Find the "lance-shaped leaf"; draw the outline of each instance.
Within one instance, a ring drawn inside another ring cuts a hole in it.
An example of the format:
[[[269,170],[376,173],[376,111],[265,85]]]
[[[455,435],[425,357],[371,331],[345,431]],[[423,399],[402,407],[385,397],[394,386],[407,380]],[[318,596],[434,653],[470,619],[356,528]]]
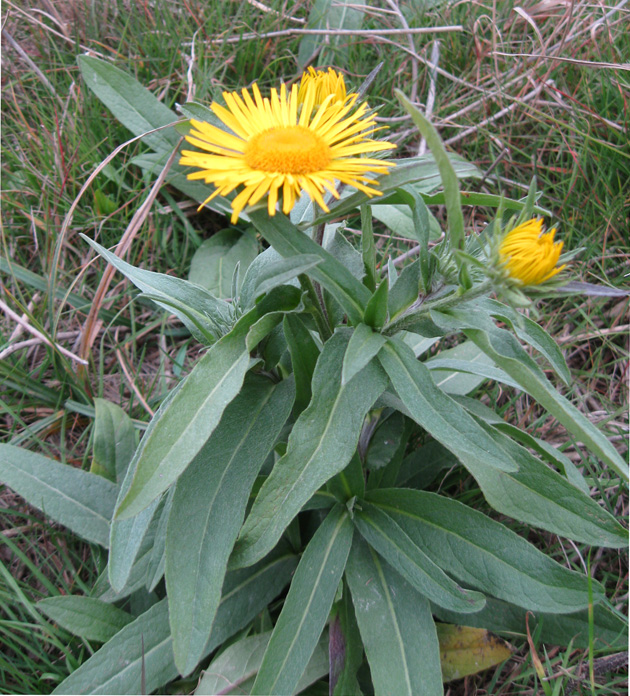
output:
[[[464,623],[469,626],[485,628],[510,636],[526,637],[526,616],[528,615],[529,626],[531,633],[535,630],[542,640],[548,643],[565,646],[572,644],[574,648],[590,648],[589,625],[593,626],[594,644],[596,648],[626,650],[628,643],[628,632],[627,617],[615,612],[602,602],[593,607],[592,622],[587,609],[571,614],[549,614],[541,612],[532,613],[524,609],[498,599],[489,597],[485,608],[476,614],[463,615],[435,606],[432,611],[439,619],[454,623]]]
[[[488,503],[497,511],[529,524],[578,541],[597,546],[620,547],[627,545],[627,532],[608,512],[557,472],[544,464],[527,450],[502,433],[484,425],[491,437],[519,466],[518,472],[502,472],[488,467],[471,472],[477,481]]]
[[[311,383],[315,367],[320,351],[312,335],[299,316],[292,314],[287,314],[283,321],[283,330],[289,350],[295,382],[295,390],[296,396],[295,403],[296,413],[302,412],[308,405],[311,399]]]
[[[249,351],[281,320],[284,311],[291,311],[297,307],[300,293],[297,289],[284,286],[276,289],[238,321],[230,333],[214,344],[195,366],[160,418],[152,432],[144,436],[146,440],[135,459],[136,471],[129,490],[117,510],[119,518],[131,517],[149,505],[180,476],[214,431],[226,407],[239,391],[250,362]]]
[[[408,184],[415,184],[414,188],[421,193],[427,193],[438,188],[442,182],[437,164],[432,154],[428,154],[421,157],[395,160],[396,165],[389,173],[375,177],[379,184],[379,189],[384,196],[374,197],[367,202],[370,206],[386,205],[390,202],[405,203],[394,191]],[[338,201],[331,204],[329,213],[317,217],[313,224],[319,224],[343,216],[366,203],[364,193],[356,192],[343,197]],[[481,178],[483,174],[475,165],[452,153],[448,153],[448,158],[457,177],[462,178],[470,177]]]
[[[100,642],[106,642],[125,626],[133,620],[133,616],[127,612],[114,606],[90,597],[78,596],[57,596],[47,598],[38,602],[36,607],[50,619],[72,633],[83,638]]]
[[[177,121],[177,116],[134,78],[108,62],[89,55],[80,55],[77,60],[82,75],[88,86],[111,111],[119,121],[137,135]],[[180,138],[173,129],[167,129],[148,135],[143,140],[156,151],[170,151],[177,146]]]
[[[48,517],[62,524],[83,538],[107,548],[109,543],[109,528],[114,509],[117,490],[115,485],[104,477],[81,470],[18,447],[0,443],[0,481],[22,496],[29,504],[45,513]]]
[[[423,550],[423,544],[410,536],[385,512],[378,506],[362,501],[354,516],[354,522],[363,537],[375,550],[419,592],[435,603],[455,611],[464,613],[477,611],[485,605],[485,599],[482,594],[459,587]]]
[[[346,576],[351,592],[357,620],[370,668],[375,695],[439,696],[443,694],[438,640],[428,601],[383,561],[377,555],[366,543],[355,537],[349,557]]]
[[[135,429],[132,421],[126,413],[118,406],[104,399],[96,398],[95,403],[94,437],[93,446],[93,460],[90,468],[91,472],[104,476],[110,480],[120,483],[124,477],[128,466],[134,454],[136,447]]]
[[[353,333],[344,358],[342,372],[341,380],[344,385],[356,374],[372,360],[386,341],[386,339],[379,333],[374,332],[370,327],[364,324],[358,324]]]
[[[132,571],[142,553],[141,548],[144,542],[144,553],[149,540],[145,538],[160,502],[160,495],[151,504],[130,518],[125,519],[113,518],[110,529],[110,551],[107,568],[109,582],[114,592],[121,592],[129,583]],[[117,505],[125,498],[133,481],[142,452],[149,440],[152,433],[168,409],[171,402],[185,382],[180,382],[164,399],[148,426],[134,458],[128,467],[118,492]],[[142,565],[145,569],[149,559],[143,559]],[[132,585],[141,578],[135,577]]]
[[[558,345],[542,326],[514,309],[493,299],[485,297],[479,299],[475,302],[495,317],[511,326],[517,336],[540,352],[548,361],[567,386],[571,383],[571,375],[563,354]]]
[[[371,296],[369,290],[337,259],[294,226],[286,216],[278,214],[270,218],[266,213],[254,210],[250,212],[250,218],[263,237],[285,258],[305,254],[317,256],[323,260],[309,271],[309,275],[329,291],[347,314],[351,322],[355,324],[362,320],[364,310]]]
[[[398,488],[369,491],[367,498],[390,516],[433,562],[464,583],[536,612],[571,613],[589,605],[588,579],[581,574],[568,570],[548,557],[522,538],[501,524],[459,502],[430,492]],[[594,601],[600,600],[605,593],[598,581],[592,581]]]
[[[215,297],[205,288],[186,280],[138,268],[124,261],[114,254],[86,236],[81,236],[104,258],[153,301],[168,312],[175,314],[196,337],[206,343],[227,330],[232,322],[232,309],[228,303]]]
[[[256,258],[247,269],[244,276],[239,300],[242,308],[246,310],[255,304],[255,300],[279,285],[291,283],[297,277],[322,261],[321,257],[311,254],[303,254],[287,258],[283,258],[273,247],[269,247]]]
[[[442,444],[456,455],[462,463],[473,473],[479,469],[489,468],[508,471],[514,471],[519,467],[500,449],[475,420],[455,401],[436,386],[428,368],[417,360],[409,347],[397,339],[390,339],[380,352],[378,356],[400,398],[414,420]]]
[[[195,696],[214,696],[218,694],[240,696],[245,693],[250,694],[272,632],[267,632],[249,636],[231,645],[212,661],[206,670],[195,692]],[[328,634],[324,632],[294,692],[299,693],[316,681],[327,675],[329,670],[328,649]]]
[[[345,506],[337,505],[328,515],[311,540],[302,556],[261,665],[251,694],[278,695],[293,693],[309,661],[328,618],[346,563],[352,542],[353,527]]]
[[[496,327],[483,310],[467,307],[465,311],[459,310],[451,310],[445,313],[431,312],[432,319],[441,326],[453,329],[463,329],[465,334],[472,340],[501,368],[515,380],[570,432],[584,443],[595,454],[618,473],[624,480],[628,480],[628,468],[615,449],[602,432],[587,419],[584,415],[556,390],[533,359],[527,353],[515,337],[506,330]]]
[[[435,128],[427,119],[405,96],[402,92],[396,89],[396,95],[403,107],[411,117],[414,123],[424,138],[434,157],[440,173],[444,188],[445,203],[447,211],[449,232],[451,243],[455,248],[463,248],[464,242],[464,223],[458,179],[440,137]]]
[[[244,518],[249,494],[260,467],[266,458],[289,414],[293,403],[293,383],[285,381],[276,386],[267,378],[252,376],[246,380],[240,393],[226,409],[216,430],[177,482],[167,529],[166,554],[166,581],[175,660],[181,674],[189,674],[200,660],[219,604],[228,559]]]
[[[334,612],[329,625],[329,660],[330,664],[329,687],[332,692],[333,696],[363,696],[356,676],[363,660],[363,646],[349,590],[346,583],[343,584],[341,600],[334,606]]]
[[[234,565],[247,565],[259,559],[275,545],[284,530],[303,506],[326,481],[346,467],[355,452],[364,417],[386,386],[386,378],[380,367],[373,361],[344,386],[340,385],[343,359],[349,340],[349,331],[336,332],[326,344],[318,360],[312,383],[313,398],[310,405],[299,417],[290,435],[286,454],[277,463],[259,492],[239,538],[232,561]]]
[[[164,599],[121,630],[99,650],[68,677],[55,690],[53,694],[141,694],[141,675],[144,667],[146,678],[146,693],[150,693],[177,676],[178,672],[174,662],[168,614],[168,599]],[[289,580],[296,564],[295,556],[286,554],[277,554],[255,566],[227,575],[222,599],[213,627],[211,635],[204,649],[205,657],[228,638],[249,623],[270,601],[276,597]]]

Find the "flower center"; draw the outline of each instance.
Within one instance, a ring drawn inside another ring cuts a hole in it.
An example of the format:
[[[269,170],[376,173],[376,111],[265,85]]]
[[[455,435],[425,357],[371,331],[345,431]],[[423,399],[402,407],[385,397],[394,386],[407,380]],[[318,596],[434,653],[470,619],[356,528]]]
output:
[[[245,149],[245,160],[248,166],[256,170],[296,175],[313,173],[325,169],[331,160],[330,148],[323,140],[305,126],[284,126],[266,130],[253,137],[248,143]]]

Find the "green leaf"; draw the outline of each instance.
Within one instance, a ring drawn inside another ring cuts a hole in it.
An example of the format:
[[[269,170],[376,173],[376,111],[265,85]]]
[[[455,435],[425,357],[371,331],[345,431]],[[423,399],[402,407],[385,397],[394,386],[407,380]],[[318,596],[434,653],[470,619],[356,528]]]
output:
[[[436,162],[444,188],[445,203],[447,212],[450,240],[453,247],[461,249],[464,245],[464,223],[458,179],[438,132],[422,113],[410,102],[402,92],[395,90],[396,95],[403,107],[411,117],[414,123],[426,141]]]
[[[441,351],[435,356],[425,361],[426,367],[433,372],[433,377],[437,386],[441,388],[447,393],[457,395],[465,395],[471,392],[487,379],[492,379],[501,383],[520,388],[520,386],[503,371],[496,367],[494,361],[490,358],[472,341],[465,341],[452,348]]]
[[[468,413],[463,408],[436,386],[427,367],[416,360],[410,348],[396,339],[390,339],[380,352],[378,357],[389,376],[395,389],[414,420],[457,456],[461,463],[474,474],[479,469],[515,470],[517,466],[494,442]]]
[[[295,381],[295,411],[298,415],[307,407],[311,399],[311,383],[314,371],[320,351],[311,334],[299,316],[288,314],[283,319],[283,328],[289,350]]]
[[[169,313],[175,313],[193,334],[205,343],[210,343],[214,336],[221,335],[232,323],[233,311],[229,304],[216,298],[203,287],[182,279],[137,268],[124,261],[100,245],[83,235],[84,239],[102,256],[155,302]]]
[[[375,696],[386,696],[392,694],[414,696],[439,696],[443,694],[439,651],[436,631],[428,601],[377,556],[367,544],[355,538],[349,557],[346,575],[352,598],[371,673]]]
[[[350,0],[315,0],[311,7],[306,25],[306,29],[348,29],[360,32],[363,22],[364,12]],[[301,72],[318,52],[320,65],[332,64],[343,65],[347,56],[349,47],[352,42],[351,37],[344,35],[329,34],[324,33],[317,35],[306,35],[302,38],[298,51],[298,68]]]
[[[424,489],[435,480],[440,472],[460,465],[457,458],[447,449],[435,440],[431,440],[421,447],[413,451],[402,461],[396,481],[397,485],[411,488]]]
[[[504,472],[488,467],[471,470],[489,504],[497,511],[532,525],[572,539],[596,546],[621,547],[627,544],[627,531],[604,509],[561,475],[540,461],[526,449],[514,442],[507,436],[484,425],[494,442],[519,466],[518,472]]]
[[[438,188],[442,183],[440,172],[433,154],[428,154],[421,157],[393,160],[396,166],[390,170],[390,174],[383,174],[374,179],[379,182],[378,188],[384,195],[370,199],[367,204],[371,206],[388,205],[391,201],[389,194],[393,194],[398,189],[408,184],[414,184],[417,191],[421,193],[428,193]],[[312,224],[316,225],[343,216],[366,203],[364,192],[355,192],[330,205],[330,212],[317,218]],[[457,177],[462,178],[472,177],[481,179],[482,173],[475,165],[466,161],[458,155],[448,153],[448,159]],[[397,202],[405,202],[397,199]]]
[[[501,524],[459,502],[430,492],[396,488],[368,492],[367,499],[384,511],[433,562],[460,581],[517,605],[536,611],[556,613],[570,613],[586,607],[589,602],[588,579],[581,574],[568,570],[545,555],[524,539]],[[597,581],[592,582],[596,602],[604,596],[604,589]]]
[[[526,638],[526,616],[528,615],[530,632],[539,634],[541,640],[554,645],[566,646],[570,644],[575,648],[589,649],[589,620],[588,609],[571,614],[547,614],[540,612],[534,614],[524,609],[494,598],[488,598],[486,607],[478,613],[471,615],[463,615],[448,611],[438,607],[433,608],[434,614],[442,620],[457,623],[464,621],[467,625],[484,628],[511,636]],[[595,649],[615,650],[627,650],[628,636],[627,618],[623,620],[603,603],[593,606],[594,645]]]
[[[113,514],[117,490],[114,484],[101,476],[86,472],[21,448],[6,444],[0,444],[0,482],[10,487],[31,505],[44,513],[48,517],[62,524],[83,538],[107,548],[109,544],[109,525]]]
[[[388,304],[389,282],[387,278],[384,278],[367,303],[364,315],[364,323],[375,329],[381,329],[387,320]]]
[[[285,215],[278,214],[270,218],[265,211],[253,210],[250,214],[251,220],[261,234],[283,257],[288,258],[303,254],[315,255],[323,260],[310,270],[309,275],[331,293],[347,314],[352,323],[357,324],[362,320],[364,309],[371,296],[369,291],[341,262],[295,227]]]
[[[497,665],[511,657],[513,651],[509,645],[484,629],[465,626],[436,623],[436,627],[440,647],[441,663],[443,678],[445,682],[463,678]]]
[[[112,588],[116,592],[121,592],[129,582],[133,567],[136,562],[150,525],[160,501],[159,495],[149,506],[128,519],[114,518],[111,523],[110,536],[110,552],[108,562],[108,578]],[[180,382],[167,396],[163,401],[146,429],[143,439],[133,461],[128,467],[124,478],[119,488],[116,505],[118,506],[126,496],[136,473],[139,456],[155,429],[158,425],[173,399],[185,382]],[[143,562],[146,566],[148,558]]]
[[[306,272],[321,262],[321,258],[313,254],[300,254],[284,259],[273,247],[269,247],[265,251],[258,255],[245,272],[241,289],[240,300],[241,307],[246,310],[252,307],[257,299],[279,285],[288,284],[300,275]]]
[[[240,696],[245,693],[249,694],[271,636],[271,631],[249,636],[231,645],[212,661],[206,670],[195,692],[195,696],[211,696],[216,694]],[[328,674],[328,635],[324,632],[294,692],[299,693],[311,684]]]
[[[330,669],[329,682],[334,696],[361,696],[361,691],[356,676],[363,660],[363,647],[349,589],[345,583],[342,588],[343,593],[341,599],[335,606],[336,612],[329,624],[329,641]]]
[[[344,506],[338,504],[328,515],[315,534],[304,551],[263,659],[256,681],[251,694],[280,695],[293,693],[316,646],[328,618],[346,563],[352,542],[353,528],[349,515]]]
[[[293,385],[288,380],[275,385],[267,378],[252,376],[246,380],[240,393],[226,409],[215,431],[177,482],[167,529],[166,556],[166,585],[169,598],[169,612],[174,644],[173,649],[180,674],[188,675],[200,660],[219,604],[228,559],[244,518],[246,505],[256,476],[289,415],[293,401]]]
[[[447,324],[452,325],[451,316],[464,329],[464,333],[480,347],[492,360],[515,380],[571,433],[582,441],[587,447],[626,481],[628,477],[627,467],[615,449],[605,436],[584,415],[556,390],[546,377],[540,368],[511,333],[494,325],[488,326],[487,314],[468,307],[465,312],[431,313],[434,320],[439,324],[445,316]]]
[[[140,135],[146,132],[172,123],[178,120],[176,114],[166,107],[149,91],[131,76],[110,63],[92,56],[80,55],[77,60],[83,78],[90,89],[110,110],[116,118],[135,135]],[[178,145],[180,138],[172,128],[167,128],[161,131],[145,136],[144,140],[154,151],[166,150],[170,151]]]
[[[91,641],[106,642],[125,626],[133,620],[133,616],[123,610],[96,599],[80,596],[57,596],[44,599],[36,604],[37,609],[42,612],[50,619],[73,634]]]
[[[177,189],[193,200],[200,204],[205,202],[212,190],[208,185],[200,181],[188,180],[187,175],[193,171],[190,167],[180,165],[175,161],[170,167],[165,179],[164,183]],[[161,173],[172,151],[161,151],[156,153],[143,153],[132,158],[128,163],[142,168],[145,176],[154,177]],[[216,196],[209,202],[204,206],[229,218],[232,212],[231,198],[235,197],[231,193],[228,197]],[[249,221],[247,213],[242,212],[238,218],[243,222]],[[177,132],[182,124],[173,128]]]
[[[563,354],[558,345],[542,326],[514,309],[490,298],[483,298],[477,301],[480,306],[484,308],[495,317],[508,324],[519,338],[538,350],[547,360],[566,385],[570,385],[572,380],[571,375]]]
[[[216,297],[224,299],[232,297],[232,280],[237,264],[241,276],[258,255],[258,243],[254,235],[247,231],[241,233],[238,229],[228,228],[219,231],[201,244],[192,258],[189,276],[190,281],[206,289]]]
[[[566,455],[544,440],[536,438],[514,426],[501,420],[500,422],[493,424],[495,428],[513,437],[514,439],[538,452],[543,458],[560,469],[569,482],[570,482],[585,494],[590,496],[590,490],[588,484],[573,462]]]
[[[285,529],[302,507],[325,482],[347,466],[355,451],[365,415],[386,386],[385,376],[379,366],[372,361],[346,385],[341,386],[341,374],[343,359],[349,340],[348,330],[337,331],[325,345],[317,363],[312,384],[313,397],[310,405],[298,418],[290,435],[286,454],[279,460],[260,490],[243,528],[232,560],[234,564],[247,565],[261,557],[273,547]]]
[[[127,414],[118,406],[104,399],[97,398],[94,400],[95,406],[94,435],[93,446],[93,459],[90,469],[91,473],[98,474],[115,482],[121,482],[136,449],[136,438],[133,423]]]
[[[388,300],[388,308],[391,319],[395,318],[412,304],[418,300],[420,291],[420,280],[421,282],[420,272],[421,268],[419,259],[404,267],[390,289]]]
[[[173,657],[167,602],[165,598],[121,630],[59,685],[53,694],[141,694],[141,675],[143,664],[146,677],[146,693],[151,693],[179,675]],[[268,603],[276,597],[289,580],[297,562],[293,555],[276,555],[251,568],[238,571],[227,576],[221,603],[214,622],[210,638],[204,649],[204,657],[231,636],[250,622]]]
[[[250,362],[249,352],[281,319],[283,311],[295,309],[300,293],[294,288],[278,288],[239,320],[232,331],[211,347],[195,366],[151,433],[147,433],[136,457],[137,466],[130,489],[118,508],[117,514],[121,519],[131,517],[147,506],[169,487],[183,472],[211,435],[218,423],[225,408],[239,392]],[[281,292],[294,289],[295,294]],[[266,310],[276,310],[265,316]]]
[[[367,204],[363,204],[360,209],[361,217],[361,247],[364,275],[363,281],[367,288],[373,292],[376,288],[378,277],[376,271],[376,249],[374,241],[372,210]]]
[[[407,422],[404,416],[398,412],[393,412],[388,418],[383,418],[370,439],[369,446],[365,455],[365,465],[370,472],[381,469],[389,464],[401,447],[405,450],[409,434],[407,430]]]
[[[342,385],[346,384],[372,360],[386,341],[382,335],[373,331],[370,327],[361,323],[356,326],[349,343],[343,361],[341,380]]]
[[[413,539],[380,507],[361,500],[354,515],[354,522],[364,539],[415,589],[429,599],[439,605],[462,613],[479,611],[485,604],[485,597],[477,592],[465,590],[456,584],[423,550],[424,544]]]

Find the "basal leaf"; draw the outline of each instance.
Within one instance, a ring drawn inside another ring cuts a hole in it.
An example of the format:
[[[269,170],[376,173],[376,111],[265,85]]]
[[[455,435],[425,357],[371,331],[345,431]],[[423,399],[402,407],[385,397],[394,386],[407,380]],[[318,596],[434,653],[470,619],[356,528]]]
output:
[[[108,62],[92,56],[82,55],[77,59],[82,76],[89,87],[121,123],[131,130],[134,135],[140,135],[156,128],[170,124],[178,120],[176,115],[134,78]],[[145,136],[144,141],[156,151],[171,150],[178,145],[180,139],[174,129],[168,128],[161,131]]]
[[[349,515],[344,506],[338,504],[328,515],[315,534],[304,551],[263,659],[257,678],[251,693],[269,695],[273,694],[282,695],[294,692],[316,646],[328,618],[346,563],[352,542],[353,528]]]
[[[369,491],[367,498],[385,512],[431,560],[460,581],[535,612],[570,613],[586,607],[589,603],[588,580],[581,574],[568,570],[548,557],[522,538],[501,524],[457,501],[431,492],[399,488]],[[593,593],[595,602],[603,598],[604,590],[598,582],[593,581]]]
[[[251,376],[246,380],[240,393],[226,409],[215,431],[177,482],[167,529],[166,564],[166,583],[169,599],[169,612],[174,644],[175,659],[181,674],[189,674],[200,660],[219,604],[228,559],[245,515],[245,509],[254,480],[290,412],[293,401],[293,384],[287,380],[277,385],[264,377]]]
[[[55,689],[54,694],[136,694],[141,692],[141,676],[143,663],[146,676],[146,692],[150,693],[175,678],[179,674],[174,663],[169,623],[167,599],[164,599],[122,629],[68,677]],[[294,555],[278,554],[253,567],[229,574],[224,585],[222,599],[213,627],[212,633],[205,647],[204,656],[209,654],[228,638],[249,623],[286,585],[296,564]]]
[[[413,588],[432,601],[440,605],[459,612],[476,612],[484,606],[485,600],[482,594],[459,587],[423,550],[424,545],[419,543],[410,536],[379,506],[362,501],[354,516],[354,522],[363,537]]]
[[[100,474],[112,481],[120,483],[124,477],[126,471],[136,449],[136,438],[133,423],[127,414],[118,406],[104,399],[95,398],[95,410],[93,452],[93,459],[90,469],[92,473]]]
[[[36,607],[50,619],[73,634],[86,639],[101,642],[106,642],[125,626],[133,620],[133,616],[127,612],[112,605],[89,597],[79,596],[56,596],[44,599],[38,602]]]
[[[56,461],[22,448],[6,444],[0,444],[0,481],[22,496],[29,504],[45,513],[49,518],[62,524],[83,538],[107,548],[109,544],[109,528],[114,509],[117,492],[116,486],[105,478]]]
[[[387,696],[391,694],[413,696],[441,696],[443,692],[439,649],[436,631],[428,601],[393,570],[364,542],[355,537],[349,557],[346,575],[352,598],[371,673],[375,696]]]

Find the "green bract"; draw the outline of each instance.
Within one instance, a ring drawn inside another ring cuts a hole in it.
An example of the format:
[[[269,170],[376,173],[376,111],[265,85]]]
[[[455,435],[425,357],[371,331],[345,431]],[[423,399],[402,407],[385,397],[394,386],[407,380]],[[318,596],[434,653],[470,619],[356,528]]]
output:
[[[288,216],[247,209],[248,232],[225,232],[195,259],[193,282],[134,268],[91,240],[90,245],[160,308],[176,315],[207,350],[155,413],[137,447],[134,423],[116,405],[96,401],[93,470],[87,473],[12,446],[0,447],[0,478],[51,517],[110,552],[108,566],[89,599],[70,597],[42,601],[41,610],[72,632],[105,643],[55,691],[65,693],[148,693],[180,675],[199,677],[199,667],[208,668],[197,692],[266,694],[292,694],[327,676],[333,694],[442,695],[443,681],[504,660],[510,648],[497,643],[492,658],[474,659],[484,633],[467,628],[469,645],[461,662],[449,652],[454,630],[433,620],[525,635],[525,613],[532,611],[543,639],[588,645],[588,609],[592,602],[595,641],[623,644],[623,623],[607,606],[601,584],[554,561],[506,526],[430,485],[441,473],[464,466],[493,509],[516,520],[589,545],[621,547],[627,542],[625,529],[597,503],[572,461],[467,396],[488,377],[528,393],[619,477],[627,481],[626,466],[605,436],[553,386],[523,341],[566,383],[571,377],[557,345],[539,325],[490,297],[490,280],[474,266],[482,247],[465,234],[458,180],[479,174],[473,166],[447,154],[434,129],[401,94],[400,99],[434,154],[401,162],[380,181],[381,198],[354,193],[331,204],[331,213],[316,219],[305,197]],[[130,77],[103,62],[84,56],[79,64],[89,86],[136,135],[177,119]],[[372,219],[402,221],[420,247],[418,258],[398,272],[393,263],[376,263]],[[145,141],[155,151],[136,162],[147,170],[177,142],[173,130],[157,130]],[[348,243],[334,219],[360,214],[362,238],[358,251]],[[425,204],[445,203],[449,221],[443,242],[431,245],[437,223]],[[534,204],[470,194],[466,202],[541,212]],[[175,167],[170,183],[202,201],[207,189],[186,181]],[[427,360],[427,350],[448,335],[459,345]],[[254,258],[252,226],[268,247]],[[228,238],[235,241],[224,268],[220,249]],[[144,609],[134,615],[125,599],[133,595]],[[225,213],[230,202],[216,197],[211,205]]]

